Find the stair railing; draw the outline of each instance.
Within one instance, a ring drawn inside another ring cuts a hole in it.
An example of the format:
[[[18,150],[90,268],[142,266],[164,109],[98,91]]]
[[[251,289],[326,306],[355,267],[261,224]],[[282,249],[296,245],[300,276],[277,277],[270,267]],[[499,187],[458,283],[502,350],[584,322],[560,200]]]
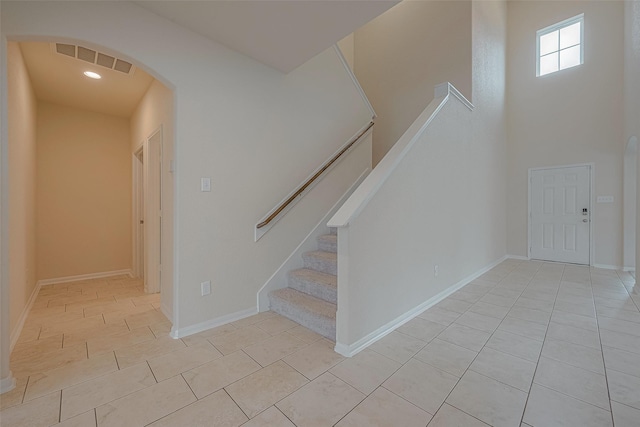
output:
[[[320,177],[326,173],[340,158],[360,141],[369,133],[375,123],[372,121],[361,131],[341,148],[318,169],[302,184],[293,191],[288,197],[265,216],[255,227],[255,240],[257,241],[267,230],[269,225],[275,222],[286,213],[300,197],[316,183]]]

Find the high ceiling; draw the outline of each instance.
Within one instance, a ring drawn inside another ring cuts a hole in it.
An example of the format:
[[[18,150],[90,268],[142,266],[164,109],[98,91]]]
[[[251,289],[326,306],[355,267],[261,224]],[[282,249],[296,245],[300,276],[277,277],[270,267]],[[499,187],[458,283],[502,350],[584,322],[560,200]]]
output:
[[[307,61],[395,5],[400,0],[286,0],[282,1],[266,0],[215,0],[203,1],[181,0],[146,0],[134,2],[142,7],[261,62],[284,72],[289,72]]]
[[[127,74],[57,53],[51,43],[31,42],[21,42],[20,45],[36,96],[39,100],[53,103],[126,118],[130,117],[141,99],[153,81],[153,77],[137,67],[132,74]],[[94,80],[83,75],[83,71],[93,71],[98,73],[103,77],[99,80]]]

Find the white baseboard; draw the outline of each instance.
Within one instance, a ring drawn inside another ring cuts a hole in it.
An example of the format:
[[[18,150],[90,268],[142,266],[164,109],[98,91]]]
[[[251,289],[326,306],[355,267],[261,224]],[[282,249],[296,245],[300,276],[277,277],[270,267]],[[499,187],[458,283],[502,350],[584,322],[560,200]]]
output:
[[[81,275],[63,277],[47,279],[40,280],[36,283],[41,286],[45,286],[63,283],[80,281],[85,280],[97,279],[110,277],[122,275],[128,275],[129,277],[133,277],[132,270],[130,269],[123,269],[125,270],[120,270],[87,274]]]
[[[213,319],[183,328],[177,328],[173,325],[170,335],[172,338],[177,339],[181,338],[216,327],[254,315],[258,313],[257,308],[250,308]]]
[[[41,288],[41,284],[37,283],[34,287],[32,293],[19,318],[18,322],[11,333],[10,338],[10,353],[13,350],[19,338],[23,328],[26,320],[29,314]]]
[[[593,264],[593,267],[602,269],[615,270],[622,270],[622,267],[620,266],[609,265],[603,264]]]
[[[346,357],[351,357],[388,334],[447,297],[490,270],[505,260],[510,256],[503,256],[498,260],[470,275],[432,297],[405,313],[352,344],[345,344],[336,342],[335,351],[340,354]]]
[[[507,255],[506,257],[507,259],[511,259],[527,261],[531,260],[529,257],[516,255]]]
[[[635,271],[635,267],[627,266],[622,268],[622,271],[627,272],[631,272]]]
[[[11,391],[12,390],[16,387],[16,379],[14,378],[10,370],[8,377],[0,379],[0,394]]]
[[[257,294],[257,305],[259,311],[267,311],[269,308],[269,302],[268,293],[274,290],[288,287],[287,278],[289,271],[303,267],[302,253],[317,249],[316,237],[328,233],[328,229],[327,223],[329,220],[346,200],[367,176],[371,171],[368,167],[340,198],[329,211],[309,233],[290,255],[259,290]]]

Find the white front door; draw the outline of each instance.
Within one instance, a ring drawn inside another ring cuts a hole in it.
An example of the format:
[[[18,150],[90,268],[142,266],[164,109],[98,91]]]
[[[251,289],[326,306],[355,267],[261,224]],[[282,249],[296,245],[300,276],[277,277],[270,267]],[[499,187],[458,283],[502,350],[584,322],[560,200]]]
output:
[[[531,170],[530,189],[530,258],[535,259],[582,264],[590,264],[590,180],[591,166],[581,166]]]

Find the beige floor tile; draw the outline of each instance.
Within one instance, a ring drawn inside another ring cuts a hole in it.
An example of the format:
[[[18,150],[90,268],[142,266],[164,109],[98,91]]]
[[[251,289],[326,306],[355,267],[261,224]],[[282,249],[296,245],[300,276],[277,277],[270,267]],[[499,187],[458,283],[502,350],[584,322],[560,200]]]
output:
[[[0,411],[5,409],[22,403],[27,384],[28,377],[23,377],[21,378],[16,378],[16,386],[13,390],[0,394]]]
[[[607,369],[607,378],[610,395],[611,400],[634,408],[640,410],[640,377],[630,375],[609,369]]]
[[[626,351],[605,346],[603,346],[603,355],[607,368],[638,377],[640,377],[640,356],[639,354]]]
[[[70,294],[66,295],[56,295],[52,296],[49,300],[48,307],[62,306],[63,305],[79,302],[86,301],[94,300],[98,298],[97,292],[90,292],[88,293],[76,293],[73,295]]]
[[[17,342],[16,347],[20,344],[33,341],[38,339],[41,331],[41,325],[35,326],[25,326],[22,330]]]
[[[520,335],[529,338],[543,341],[545,337],[547,326],[541,324],[507,316],[500,325],[498,329],[502,331]]]
[[[547,302],[528,298],[522,296],[518,298],[518,299],[514,305],[514,307],[521,307],[543,311],[550,313],[552,312],[553,306],[552,304],[548,304]]]
[[[432,340],[446,328],[444,325],[421,318],[417,317],[397,328],[397,332],[399,332],[425,342],[428,342]]]
[[[76,362],[45,372],[31,375],[29,381],[24,398],[25,402],[45,395],[80,383],[119,370],[113,353],[107,353],[91,359],[88,359]]]
[[[104,325],[104,320],[101,314],[95,316],[82,318],[82,321],[78,321],[78,319],[56,323],[48,323],[43,325],[40,336],[41,339],[65,333],[76,333],[96,328]]]
[[[37,354],[54,351],[58,350],[62,348],[63,338],[63,334],[60,334],[46,338],[40,339],[26,343],[17,343],[11,353],[12,358],[19,359],[30,357]]]
[[[600,329],[604,329],[614,331],[619,333],[623,333],[640,337],[640,327],[637,323],[624,320],[608,318],[603,316],[598,316],[598,325]]]
[[[266,410],[243,425],[243,427],[295,427],[295,425],[279,410],[274,406],[272,406]]]
[[[169,336],[170,333],[172,328],[172,324],[168,321],[164,322],[156,323],[148,325],[148,327],[152,332],[156,338]]]
[[[624,320],[637,323],[640,323],[640,312],[636,312],[632,311],[619,309],[600,306],[596,310],[598,316],[603,316],[616,319]]]
[[[490,378],[469,370],[460,380],[447,399],[447,403],[486,423],[496,427],[507,426],[515,426],[519,425],[525,406],[527,397],[526,393]]]
[[[274,316],[261,322],[256,323],[255,326],[272,335],[275,335],[298,326],[298,324],[289,319],[279,315]]]
[[[95,339],[105,339],[111,336],[123,334],[129,332],[129,329],[124,321],[120,323],[109,323],[95,327],[95,328],[77,332],[72,332],[64,334],[64,339],[62,343],[62,347],[68,347],[85,343],[90,340]]]
[[[324,339],[312,344],[282,359],[288,364],[311,380],[319,376],[343,360],[345,358],[334,351],[334,343],[328,340]]]
[[[206,340],[189,347],[184,347],[160,356],[148,359],[148,363],[152,370],[157,381],[161,381],[195,368],[213,360],[220,358],[223,355],[211,344]]]
[[[535,375],[534,382],[543,386],[568,395],[607,410],[609,409],[609,399],[606,380],[604,375],[599,374],[569,365],[565,363],[544,357],[541,357]]]
[[[611,403],[614,422],[616,427],[637,427],[640,419],[640,410],[612,401]]]
[[[135,297],[128,299],[136,306],[147,304],[160,303],[161,301],[161,295],[160,293],[156,293],[154,294],[148,294],[143,296]]]
[[[61,421],[83,413],[96,407],[150,386],[156,384],[156,382],[151,371],[146,363],[143,363],[138,365],[111,373],[64,389],[62,392]]]
[[[574,366],[604,375],[604,366],[603,355],[601,351],[593,348],[549,338],[545,341],[542,352],[542,355],[548,358],[554,359]]]
[[[261,312],[251,316],[232,322],[232,325],[238,328],[243,328],[263,321],[278,315],[274,312],[270,311]]]
[[[56,392],[27,403],[11,407],[0,411],[0,419],[3,427],[48,427],[57,423],[59,419],[60,409],[60,392]]]
[[[435,307],[454,312],[461,314],[467,311],[473,304],[466,302],[458,300],[448,298],[438,303]]]
[[[468,311],[460,316],[454,323],[465,326],[484,331],[484,332],[493,333],[500,324],[502,320],[497,318],[476,313]]]
[[[96,419],[95,410],[91,410],[89,411],[55,425],[55,427],[96,427]]]
[[[146,425],[178,410],[197,400],[182,376],[176,376],[172,378],[136,392],[96,408],[97,423],[99,427],[106,427],[110,426],[119,427],[126,425]]]
[[[485,293],[478,293],[470,292],[464,289],[462,289],[455,292],[448,297],[454,299],[467,302],[472,304],[476,302],[483,297]]]
[[[282,361],[278,361],[226,387],[225,389],[246,415],[251,419],[269,407],[297,390],[309,382],[306,378],[288,365]]]
[[[477,352],[459,346],[439,339],[435,339],[414,356],[417,359],[458,377],[461,377],[477,355]]]
[[[314,332],[303,326],[300,325],[288,330],[287,333],[299,339],[308,344],[315,342],[323,338],[323,336]]]
[[[501,296],[495,293],[500,291],[495,289],[492,292],[482,297],[480,301],[488,303],[505,307],[509,307],[513,306],[518,297]]]
[[[370,346],[369,348],[387,357],[400,363],[405,363],[426,345],[428,343],[425,342],[395,331],[393,331]]]
[[[549,312],[523,307],[515,306],[511,308],[511,309],[507,317],[512,317],[537,323],[539,323],[546,326],[549,322],[551,316]]]
[[[431,420],[431,415],[414,405],[390,392],[381,386],[376,390],[341,420],[336,426],[339,427],[358,427],[362,426],[381,427],[393,426],[414,427],[423,427]]]
[[[450,405],[445,403],[441,407],[428,425],[430,427],[450,427],[454,426],[459,427],[488,427],[488,425]]]
[[[291,335],[286,332],[283,332],[252,346],[247,347],[243,350],[261,365],[264,367],[273,363],[297,351],[302,348],[306,347],[308,344]]]
[[[598,323],[595,317],[587,316],[555,310],[554,311],[551,320],[552,322],[591,331],[598,331]]]
[[[44,353],[37,353],[30,356],[15,360],[11,359],[11,366],[14,376],[19,377],[27,376],[35,373],[48,371],[65,365],[74,362],[87,359],[86,345],[80,345]]]
[[[601,306],[613,308],[617,308],[636,312],[639,310],[634,303],[630,298],[625,298],[625,300],[614,299],[598,297],[597,296],[593,298],[596,306]]]
[[[574,314],[585,316],[595,317],[596,315],[595,308],[593,304],[579,304],[563,301],[556,301],[553,307],[554,311],[561,311]]]
[[[503,319],[506,316],[510,309],[509,308],[483,302],[477,302],[467,311],[492,317],[499,319]]]
[[[157,323],[167,322],[168,320],[164,314],[159,311],[154,309],[146,312],[131,315],[124,318],[124,319],[131,330],[138,328],[151,325]]]
[[[438,339],[475,351],[480,351],[491,335],[486,332],[460,325],[454,323],[450,326],[438,336]]]
[[[130,346],[115,350],[115,353],[120,369],[126,368],[155,357],[186,347],[184,343],[180,340],[169,337],[161,337]]]
[[[610,412],[563,394],[534,383],[532,387],[523,420],[526,423],[532,426],[567,426],[602,427],[613,426],[612,420]]]
[[[254,326],[249,326],[223,334],[214,336],[208,339],[215,347],[225,355],[230,354],[239,350],[245,348],[263,341],[271,336],[270,334]]]
[[[418,317],[427,320],[441,324],[445,326],[448,326],[456,320],[461,314],[453,311],[446,310],[437,306],[435,306],[430,308],[418,315]]]
[[[275,405],[298,427],[325,426],[333,425],[360,403],[366,396],[341,380],[329,373],[325,373]]]
[[[105,297],[83,301],[66,304],[65,311],[72,312],[84,310],[90,308],[105,306],[117,303],[113,297]],[[99,313],[93,313],[96,314],[101,314]]]
[[[220,326],[216,327],[191,335],[182,338],[182,341],[188,346],[194,345],[210,338],[230,332],[231,332],[237,329],[234,325],[230,324]]]
[[[547,333],[547,337],[550,338],[590,347],[598,350],[601,348],[600,343],[600,339],[597,332],[557,323],[551,320]]]
[[[357,389],[367,395],[371,393],[383,383],[388,378],[401,367],[401,364],[386,357],[372,350],[366,349],[350,358],[346,359],[335,366],[329,372]]]
[[[528,393],[536,368],[536,363],[532,362],[486,347],[478,354],[469,369],[486,376],[494,379]]]
[[[243,352],[238,350],[238,352],[230,354],[183,373],[182,375],[185,379],[195,394],[199,399],[224,387],[261,369],[261,366]]]
[[[156,339],[148,327],[139,328],[131,331],[124,325],[107,325],[105,329],[107,329],[107,334],[93,337],[75,335],[71,339],[79,341],[86,338],[88,353],[90,358],[106,352],[112,352],[115,350]]]
[[[633,335],[626,334],[608,330],[600,330],[600,336],[602,340],[602,345],[626,351],[640,354],[640,338]]]
[[[417,360],[413,359],[404,365],[383,384],[384,387],[414,404],[431,414],[435,414],[440,406],[457,383],[458,377],[447,373]]]
[[[113,297],[106,297],[99,300],[106,300],[110,299],[112,301],[99,304],[93,304],[83,307],[85,317],[101,314],[107,314],[117,312],[123,312],[134,309],[135,305],[129,300],[120,301],[116,301]]]
[[[246,416],[223,389],[202,399],[190,404],[155,422],[149,425],[155,427],[162,427],[160,426],[173,427],[177,426],[202,427],[209,426],[232,427],[239,426],[249,419]]]

